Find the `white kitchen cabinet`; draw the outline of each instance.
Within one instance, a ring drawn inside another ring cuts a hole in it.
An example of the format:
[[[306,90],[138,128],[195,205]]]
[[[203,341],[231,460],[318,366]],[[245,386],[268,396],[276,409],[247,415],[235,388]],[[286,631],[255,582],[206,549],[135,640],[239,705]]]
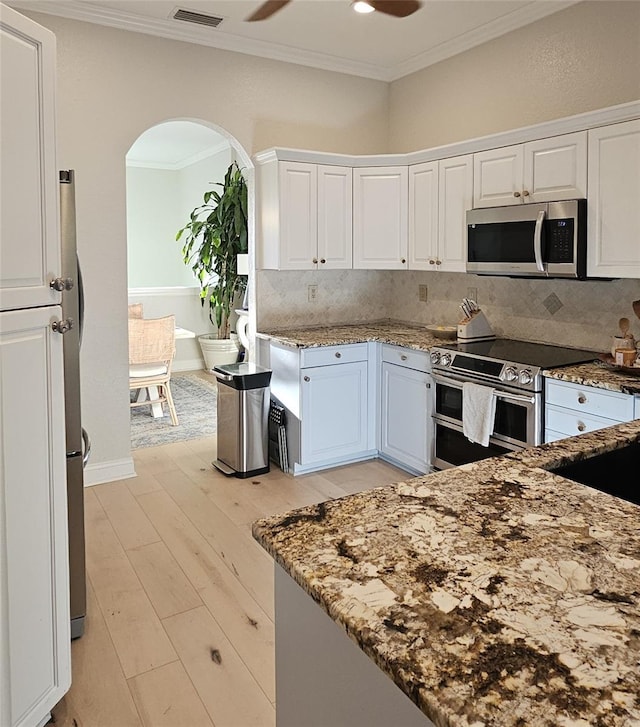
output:
[[[413,351],[400,347],[383,344],[382,351],[380,390],[380,435],[379,450],[382,457],[417,474],[427,473],[430,469],[430,454],[432,442],[431,391],[430,361],[428,353]]]
[[[353,268],[358,269],[407,269],[408,241],[408,166],[389,166],[387,167],[363,167],[353,169]]]
[[[352,268],[352,168],[301,162],[270,159],[256,166],[258,223],[257,231],[260,268],[290,270]]]
[[[52,306],[0,313],[0,423],[2,476],[0,502],[0,642],[1,646],[0,724],[12,727],[33,727],[41,723],[70,687],[70,628],[64,410],[62,354],[62,336],[51,329],[51,322],[60,318],[61,308]]]
[[[574,383],[545,378],[545,442],[548,442],[593,431],[623,422],[630,421],[634,418],[634,396],[632,395]]]
[[[272,371],[271,394],[286,410],[289,463],[295,475],[375,456],[375,416],[371,416],[375,389],[375,376],[369,377],[370,362],[373,366],[372,345],[366,343],[304,348],[300,349],[271,343],[270,358]]]
[[[408,237],[409,269],[442,271],[447,272],[465,272],[466,258],[466,211],[472,207],[473,187],[473,158],[471,154],[409,166],[409,233]]]
[[[628,278],[640,278],[640,119],[593,129],[589,131],[589,200],[587,218],[588,251],[587,256],[587,275],[597,277]]]
[[[481,207],[502,206],[587,197],[587,132],[583,131],[480,152],[474,154],[474,184],[473,207]]]
[[[0,574],[0,724],[4,727],[34,727],[46,723],[51,709],[69,689],[71,677],[64,394],[62,337],[50,325],[61,317],[60,294],[50,287],[50,282],[60,275],[61,265],[58,209],[58,180],[55,151],[55,82],[56,42],[53,33],[2,4],[0,59],[2,91],[1,118],[2,178],[0,252]]]

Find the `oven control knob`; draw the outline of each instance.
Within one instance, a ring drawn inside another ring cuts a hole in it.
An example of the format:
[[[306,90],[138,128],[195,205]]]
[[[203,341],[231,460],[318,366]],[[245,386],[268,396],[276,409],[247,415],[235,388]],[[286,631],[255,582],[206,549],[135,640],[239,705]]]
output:
[[[504,379],[509,382],[517,381],[518,377],[518,373],[515,367],[510,366],[505,369],[504,374]]]
[[[522,385],[526,385],[530,384],[533,378],[530,370],[526,369],[520,372],[519,376],[519,380]]]
[[[434,364],[438,364],[440,361],[440,353],[435,351],[432,351],[430,355],[431,362]]]
[[[443,366],[448,366],[451,364],[452,358],[451,360],[451,355],[447,353],[445,353],[441,355],[440,360],[440,364]]]

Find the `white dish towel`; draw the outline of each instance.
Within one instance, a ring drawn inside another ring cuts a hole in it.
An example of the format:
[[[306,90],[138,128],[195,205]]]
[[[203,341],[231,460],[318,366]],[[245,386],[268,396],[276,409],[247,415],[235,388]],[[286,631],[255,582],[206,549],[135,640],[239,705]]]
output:
[[[466,381],[463,385],[462,411],[463,433],[470,441],[478,443],[486,447],[489,443],[489,438],[493,431],[495,418],[496,400],[493,388]]]

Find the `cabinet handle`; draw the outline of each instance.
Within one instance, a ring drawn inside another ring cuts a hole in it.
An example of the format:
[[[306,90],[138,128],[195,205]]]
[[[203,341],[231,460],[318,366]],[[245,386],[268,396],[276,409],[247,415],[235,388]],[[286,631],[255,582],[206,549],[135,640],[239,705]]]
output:
[[[436,260],[436,265],[438,266],[442,264],[441,260],[439,259]]]
[[[320,263],[325,264],[326,262],[326,258],[325,260],[324,258],[320,260]]]
[[[526,197],[528,197],[530,193],[526,190],[523,191],[523,196]]]
[[[314,257],[312,260],[313,265],[318,263],[318,259]]]
[[[402,264],[405,264],[406,263],[406,259],[404,258],[402,258],[401,261]]]
[[[578,403],[582,404],[586,403],[587,399],[587,397],[583,394],[579,394],[578,397]]]
[[[335,355],[336,358],[341,358],[341,354],[340,352],[336,352]]]
[[[582,422],[578,422],[577,429],[581,432],[585,431],[586,427],[586,425]]]
[[[304,381],[307,382],[311,381],[310,380],[310,377],[305,375],[304,377]]]
[[[408,356],[404,354],[403,353],[400,357],[402,361],[406,361],[408,357]]]
[[[432,265],[436,264],[436,261],[434,259],[430,259],[429,262],[430,265]]]
[[[519,198],[521,196],[520,192],[516,191],[515,193],[514,191],[514,196],[515,198]]]
[[[50,281],[49,285],[51,289],[60,292],[64,290],[72,290],[74,286],[74,282],[72,278],[63,278],[59,277]]]

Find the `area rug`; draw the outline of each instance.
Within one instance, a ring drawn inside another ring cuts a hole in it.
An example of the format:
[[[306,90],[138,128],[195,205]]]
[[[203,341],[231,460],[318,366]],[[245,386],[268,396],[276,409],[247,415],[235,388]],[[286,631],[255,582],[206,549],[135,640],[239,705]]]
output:
[[[155,419],[151,414],[151,407],[143,406],[131,408],[131,443],[132,449],[144,448],[209,436],[216,433],[216,412],[217,392],[215,382],[209,382],[194,374],[175,373],[171,378],[171,389],[179,422],[178,426],[172,426],[167,407],[164,405],[165,416]]]

